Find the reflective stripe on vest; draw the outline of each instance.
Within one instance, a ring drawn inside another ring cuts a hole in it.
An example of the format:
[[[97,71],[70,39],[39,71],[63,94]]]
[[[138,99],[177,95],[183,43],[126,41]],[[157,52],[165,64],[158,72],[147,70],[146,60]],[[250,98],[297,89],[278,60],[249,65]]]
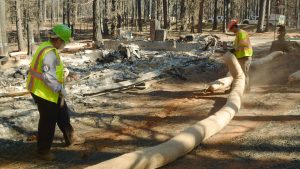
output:
[[[30,68],[29,70],[31,77],[30,82],[28,87],[28,91],[29,90],[31,91],[33,88],[34,80],[32,79],[34,79],[38,80],[43,81],[43,77],[41,73],[38,72],[33,69]],[[61,81],[57,81],[61,84],[64,82]]]
[[[244,50],[237,50],[235,53],[236,58],[237,58],[240,59],[238,58],[248,57],[252,57],[253,53],[253,51],[251,47],[249,48],[244,48]]]
[[[33,70],[30,66],[30,73],[33,72],[38,72],[37,68],[38,66],[39,60],[42,54],[48,49],[54,48],[50,46],[46,46],[48,47],[43,48],[39,53],[35,61],[34,67]],[[29,81],[28,89],[29,91],[33,91],[32,90],[34,86],[34,78],[39,78],[37,79],[42,80],[42,76],[38,77],[39,76],[33,76],[35,75],[31,74],[30,83]]]

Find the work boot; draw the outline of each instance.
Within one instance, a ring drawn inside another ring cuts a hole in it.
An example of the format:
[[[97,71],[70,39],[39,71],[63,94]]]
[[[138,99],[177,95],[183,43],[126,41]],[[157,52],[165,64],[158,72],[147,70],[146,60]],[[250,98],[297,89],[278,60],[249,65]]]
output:
[[[47,161],[51,161],[55,160],[55,155],[53,153],[49,152],[38,152],[38,157],[43,160]]]
[[[71,133],[70,141],[66,141],[66,146],[69,146],[83,144],[85,141],[86,140],[82,137],[77,136],[79,135],[74,134],[74,132]]]
[[[75,145],[81,144],[85,143],[85,138],[79,136],[75,134],[73,134],[72,137],[72,144]]]

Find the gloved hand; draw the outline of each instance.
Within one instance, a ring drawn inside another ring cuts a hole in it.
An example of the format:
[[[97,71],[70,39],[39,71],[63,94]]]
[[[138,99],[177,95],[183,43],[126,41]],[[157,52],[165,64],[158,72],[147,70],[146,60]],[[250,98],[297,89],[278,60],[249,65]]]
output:
[[[67,97],[67,93],[65,89],[66,88],[62,88],[60,92],[60,95],[64,97],[65,99]]]
[[[234,54],[236,50],[233,48],[229,50],[232,54]]]

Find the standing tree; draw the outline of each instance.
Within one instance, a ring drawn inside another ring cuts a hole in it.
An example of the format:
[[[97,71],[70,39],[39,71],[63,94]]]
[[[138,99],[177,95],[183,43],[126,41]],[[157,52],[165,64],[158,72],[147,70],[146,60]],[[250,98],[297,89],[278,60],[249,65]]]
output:
[[[24,13],[25,11],[25,17],[27,32],[27,53],[28,55],[32,55],[33,49],[32,49],[35,42],[34,41],[33,31],[32,22],[32,18],[34,17],[32,11],[32,5],[35,5],[33,4],[28,1],[26,1],[25,3],[24,1],[25,8]]]
[[[46,0],[42,0],[42,3],[43,7],[42,9],[43,13],[43,17],[42,15],[43,19],[43,22],[45,22],[47,18],[47,7]]]
[[[27,53],[28,55],[32,55],[33,50],[32,50],[34,43],[34,39],[32,26],[31,19],[28,19],[27,24],[27,50],[28,48]],[[28,15],[27,17],[29,17]]]
[[[270,8],[271,4],[270,6],[271,1],[269,0],[267,0],[266,4],[267,2],[266,6],[267,4],[266,9],[266,20],[267,18],[266,23],[267,23],[266,26],[265,31],[268,32],[269,30],[269,26],[270,12]]]
[[[57,0],[56,7],[56,22],[59,22],[60,6],[60,0]]]
[[[296,28],[299,29],[300,25],[300,17],[299,19],[300,15],[300,0],[296,0],[295,5],[295,14],[296,18],[295,16],[296,22]]]
[[[224,17],[226,25],[229,21],[230,19],[230,8],[231,8],[230,4],[230,0],[225,0],[226,4],[226,15]]]
[[[242,18],[248,18],[249,4],[249,0],[245,0],[244,5],[245,9],[244,12],[244,17]]]
[[[217,18],[218,12],[218,0],[215,0],[214,3],[214,11],[213,26],[213,30],[217,30],[218,22]]]
[[[101,29],[100,18],[101,20],[100,15],[100,0],[93,0],[93,40],[94,40],[97,47],[101,47],[102,45],[102,36]]]
[[[195,2],[194,0],[190,0],[189,2],[188,0],[188,5],[189,19],[191,27],[191,33],[195,33],[194,27],[195,23],[194,14],[195,16],[195,7],[194,2]]]
[[[21,8],[21,4],[20,0],[16,0],[15,2],[16,10],[16,25],[17,33],[18,45],[18,49],[19,51],[23,51],[25,49],[23,33],[22,26]]]
[[[186,20],[187,20],[186,17],[186,0],[181,0],[180,3],[180,14],[181,26],[180,30],[182,31],[186,31],[187,27]]]
[[[115,0],[110,1],[112,2],[112,6],[111,10],[112,8],[111,12],[112,10],[111,23],[111,34],[114,35],[115,34],[116,22],[116,4],[117,6],[116,2],[117,4],[116,0]]]
[[[178,15],[179,17],[178,12],[179,0],[176,0],[175,5],[175,10],[176,24],[176,32],[178,29]]]
[[[126,18],[126,13],[123,13],[123,18],[119,12],[121,11],[118,11],[117,16],[117,28],[121,28],[122,27],[123,19]]]
[[[67,16],[67,0],[63,0],[63,24],[66,24]]]
[[[71,20],[70,22],[71,14],[71,0],[66,0],[66,13],[67,19],[66,17],[67,21],[67,24],[70,29],[71,26]]]
[[[71,3],[70,5],[71,9],[71,13],[70,17],[71,17],[70,19],[71,23],[72,35],[76,34],[75,33],[75,28],[77,20],[77,5],[76,0],[73,0],[69,3]]]
[[[5,1],[2,1],[0,4],[0,56],[7,56],[8,54],[8,46],[7,39],[6,24],[7,26],[6,18]]]
[[[109,0],[104,0],[104,10],[103,25],[103,33],[104,35],[108,35],[109,34],[108,21],[109,12],[108,11],[108,2],[107,1]]]
[[[51,28],[53,26],[54,22],[54,14],[55,8],[54,10],[55,6],[54,1],[51,1]]]
[[[163,0],[163,14],[164,18],[163,16],[164,20],[164,28],[167,29],[169,27],[168,22],[168,0]]]
[[[134,0],[131,0],[131,10],[132,8],[131,13],[131,29],[132,31],[135,25],[135,12],[134,8],[135,10],[135,5]]]
[[[152,0],[151,9],[151,19],[154,20],[152,19],[157,19],[157,14],[156,16],[157,12],[157,0]]]
[[[198,28],[198,33],[202,33],[203,31],[203,19],[204,9],[203,11],[204,4],[204,0],[200,0],[199,5],[199,13]]]
[[[114,35],[116,31],[117,23],[118,14],[119,6],[120,1],[118,0],[112,0],[112,5],[111,12],[112,10],[111,21],[111,27],[110,25],[111,29],[111,34]]]
[[[127,30],[129,27],[129,3],[130,5],[129,0],[126,0],[125,10],[126,10],[125,14],[124,18],[125,16],[125,26]]]
[[[161,0],[155,0],[158,2],[156,3],[157,9],[157,20],[161,21],[161,15],[162,9]]]
[[[230,17],[228,17],[232,19],[233,18],[237,18],[236,9],[236,4],[234,0],[231,0],[230,3]]]
[[[63,0],[63,23],[67,25],[69,26],[67,27],[71,27],[71,23],[70,19],[71,15],[71,6],[72,8],[71,4],[71,0]]]
[[[37,8],[38,12],[38,16],[37,27],[37,41],[39,42],[41,41],[40,30],[41,26],[43,22],[43,0],[38,0],[38,10]]]
[[[226,26],[229,19],[229,8],[230,0],[224,0],[224,7],[223,12],[224,10],[223,14],[224,12],[223,19],[223,32],[226,33]]]
[[[139,31],[142,31],[142,8],[141,4],[142,2],[141,1],[143,0],[137,0],[137,4],[138,14],[138,25]]]
[[[259,18],[257,26],[257,33],[262,33],[263,31],[264,24],[265,14],[266,4],[266,0],[260,0],[260,5],[259,14]]]

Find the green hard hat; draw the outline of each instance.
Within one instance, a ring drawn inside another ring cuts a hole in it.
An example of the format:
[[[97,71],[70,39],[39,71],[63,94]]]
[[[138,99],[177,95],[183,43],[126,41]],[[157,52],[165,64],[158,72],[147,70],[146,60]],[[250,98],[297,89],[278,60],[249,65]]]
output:
[[[54,27],[52,30],[55,34],[57,36],[60,38],[66,43],[70,42],[71,34],[71,29],[67,26],[63,24],[59,24],[55,26]]]

